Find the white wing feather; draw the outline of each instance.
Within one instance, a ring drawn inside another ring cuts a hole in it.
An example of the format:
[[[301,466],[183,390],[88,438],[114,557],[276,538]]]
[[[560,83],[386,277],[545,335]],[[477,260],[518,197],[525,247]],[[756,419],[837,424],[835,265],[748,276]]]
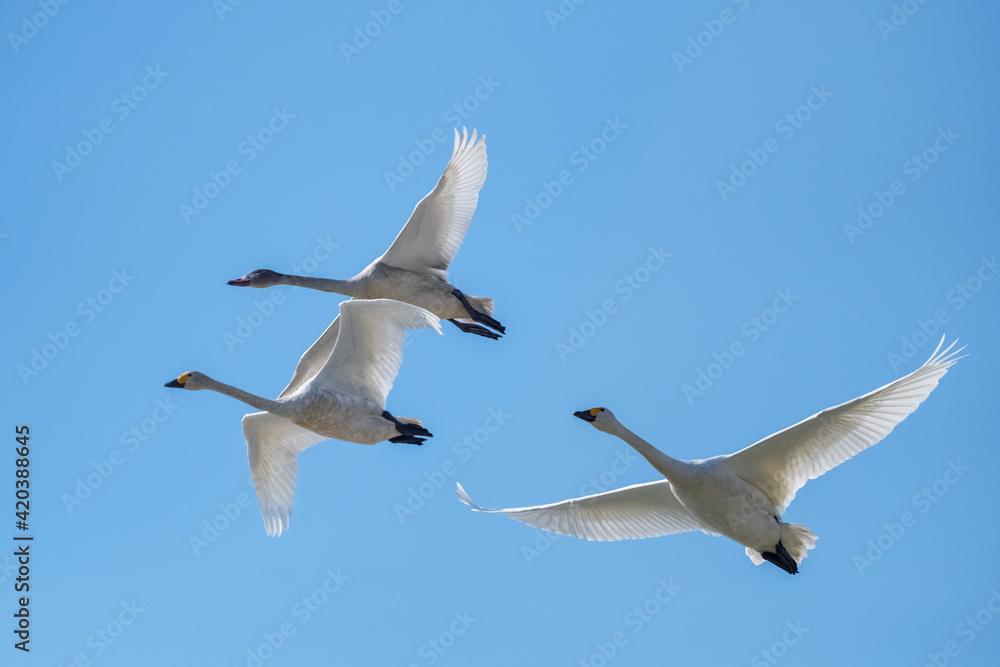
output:
[[[925,400],[953,363],[959,359],[955,357],[963,348],[950,352],[957,340],[942,352],[943,339],[926,363],[912,373],[885,386],[846,403],[825,410],[726,457],[722,463],[746,481],[759,487],[782,513],[795,497],[796,493],[808,480],[816,478],[883,439]]]
[[[293,505],[297,473],[297,454],[326,438],[298,426],[290,421],[267,412],[260,412],[245,415],[242,421],[251,472],[260,505],[267,535],[277,536],[288,527]]]
[[[355,395],[368,400],[382,410],[402,362],[405,329],[433,327],[440,335],[441,329],[438,318],[428,311],[413,305],[389,299],[344,301],[340,304],[339,331],[327,361],[310,381],[343,394]]]
[[[389,248],[380,259],[384,264],[407,270],[434,274],[446,281],[448,267],[461,246],[477,206],[479,192],[486,178],[487,162],[484,135],[477,144],[475,129],[469,139],[465,127],[460,137],[456,129],[453,154],[435,188],[418,203],[409,219]]]
[[[474,504],[459,483],[456,490],[460,500],[477,511],[503,514],[534,527],[564,535],[595,541],[611,541],[647,538],[698,530],[710,533],[683,506],[674,494],[668,480],[634,485],[607,492],[540,506],[508,509],[486,509]]]
[[[284,398],[297,390],[309,380],[316,375],[327,361],[336,342],[340,326],[340,320],[339,315],[323,333],[307,350],[301,357],[293,374],[293,378],[279,396],[279,399]]]

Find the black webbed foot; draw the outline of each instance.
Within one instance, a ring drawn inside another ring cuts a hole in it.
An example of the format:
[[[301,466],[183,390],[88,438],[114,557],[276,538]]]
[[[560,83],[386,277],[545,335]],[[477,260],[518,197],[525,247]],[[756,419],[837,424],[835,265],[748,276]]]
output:
[[[471,306],[466,297],[461,291],[456,288],[452,293],[462,304],[466,310],[470,318],[479,323],[496,330],[503,334],[505,333],[505,327],[492,317],[476,310]]]

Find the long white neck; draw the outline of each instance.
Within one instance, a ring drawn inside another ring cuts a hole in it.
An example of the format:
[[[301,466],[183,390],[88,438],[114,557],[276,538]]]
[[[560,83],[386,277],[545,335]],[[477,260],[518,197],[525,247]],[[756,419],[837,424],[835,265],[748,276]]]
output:
[[[263,398],[205,376],[205,388],[227,395],[247,404],[259,410],[269,412],[280,415],[283,411],[282,406],[279,402],[269,399]]]
[[[282,274],[281,284],[304,287],[321,291],[341,294],[347,296],[360,296],[360,292],[363,286],[359,280],[352,279],[346,280],[331,279],[303,276]]]
[[[609,432],[618,437],[630,445],[641,455],[657,470],[667,478],[682,473],[687,466],[686,462],[675,459],[665,454],[649,443],[628,429],[619,422],[615,421]]]

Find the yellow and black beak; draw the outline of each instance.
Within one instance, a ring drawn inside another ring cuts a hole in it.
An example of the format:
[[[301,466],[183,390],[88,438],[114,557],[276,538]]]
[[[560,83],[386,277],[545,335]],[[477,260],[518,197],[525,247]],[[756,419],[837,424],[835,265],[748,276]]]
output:
[[[593,408],[588,410],[573,412],[574,416],[583,420],[590,423],[595,422],[596,416],[601,410],[600,408]]]
[[[184,373],[176,379],[170,381],[164,384],[165,387],[178,388],[184,388],[184,386],[189,377],[190,373]]]

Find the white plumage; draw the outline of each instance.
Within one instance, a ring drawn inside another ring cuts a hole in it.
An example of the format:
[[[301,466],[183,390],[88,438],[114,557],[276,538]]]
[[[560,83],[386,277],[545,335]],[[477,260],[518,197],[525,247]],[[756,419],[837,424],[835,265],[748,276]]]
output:
[[[340,316],[302,356],[291,381],[277,400],[265,399],[217,381],[199,372],[186,372],[165,386],[194,390],[209,389],[231,396],[263,411],[243,416],[243,425],[251,471],[268,535],[280,535],[288,526],[294,498],[298,453],[329,437],[361,444],[374,444],[385,440],[418,444],[431,435],[418,420],[394,417],[385,412],[385,402],[401,364],[405,329],[431,327],[441,333],[438,319],[426,310],[397,301],[382,300],[353,300],[340,303]]]
[[[452,322],[463,331],[497,340],[506,329],[492,317],[493,299],[464,294],[448,282],[448,268],[461,246],[478,203],[479,192],[486,178],[487,168],[485,136],[477,144],[475,131],[469,136],[464,128],[460,136],[456,129],[453,154],[435,188],[417,204],[409,219],[385,253],[352,278],[341,280],[283,274],[266,269],[256,270],[227,284],[262,288],[285,284],[330,292],[363,299],[389,298],[416,305]]]
[[[746,547],[746,553],[756,565],[767,560],[793,574],[817,538],[808,528],[780,520],[801,486],[881,440],[924,401],[952,365],[961,349],[952,352],[955,342],[942,351],[943,339],[927,362],[912,373],[863,396],[821,412],[733,454],[688,462],[672,459],[620,424],[608,409],[598,408],[574,413],[598,429],[621,438],[647,459],[666,479],[556,503],[531,507],[491,510],[474,504],[460,484],[456,487],[460,499],[477,511],[502,513],[534,527],[566,535],[601,541],[645,538],[696,530],[728,537]]]

